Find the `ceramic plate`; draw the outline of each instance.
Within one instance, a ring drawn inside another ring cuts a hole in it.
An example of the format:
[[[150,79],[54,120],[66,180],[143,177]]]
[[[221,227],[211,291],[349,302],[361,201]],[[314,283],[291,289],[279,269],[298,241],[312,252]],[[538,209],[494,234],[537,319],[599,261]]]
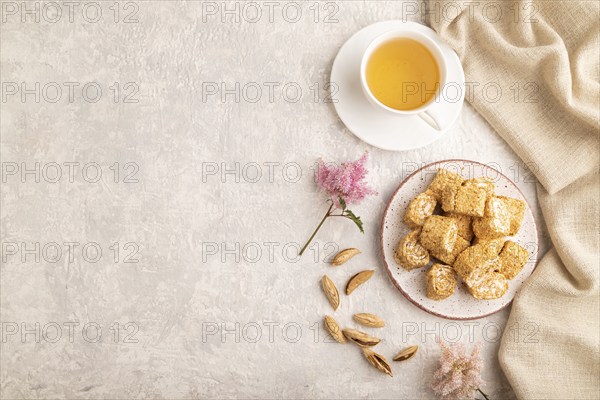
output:
[[[457,55],[433,30],[426,26],[417,23],[394,20],[375,23],[364,28],[352,36],[340,49],[333,64],[330,80],[332,89],[332,98],[339,117],[351,132],[366,143],[385,150],[400,151],[423,147],[440,138],[444,133],[433,128],[416,115],[404,116],[394,115],[374,106],[363,93],[360,81],[360,68],[363,55],[369,44],[381,34],[401,28],[419,32],[431,38],[440,48],[445,58],[447,66],[447,83],[441,100],[443,104],[444,120],[449,121],[447,130],[458,118],[464,102],[465,88],[465,80],[463,68]]]
[[[426,190],[439,168],[444,168],[460,174],[466,179],[478,177],[487,177],[493,180],[496,186],[496,194],[515,198],[526,201],[522,193],[514,183],[495,169],[480,163],[464,160],[446,160],[431,164],[417,171],[402,182],[392,197],[383,216],[381,231],[381,243],[384,260],[389,276],[397,288],[413,303],[425,311],[444,318],[462,320],[480,318],[494,313],[508,306],[523,283],[532,273],[537,263],[538,245],[537,229],[531,208],[527,205],[522,226],[519,232],[510,239],[518,243],[529,251],[530,257],[524,268],[514,279],[509,281],[509,289],[502,298],[494,300],[477,300],[470,295],[462,282],[458,286],[455,294],[445,300],[435,301],[426,297],[426,280],[425,273],[432,263],[426,267],[408,271],[398,265],[394,259],[394,251],[401,237],[411,231],[403,222],[404,212],[409,202],[418,194]]]

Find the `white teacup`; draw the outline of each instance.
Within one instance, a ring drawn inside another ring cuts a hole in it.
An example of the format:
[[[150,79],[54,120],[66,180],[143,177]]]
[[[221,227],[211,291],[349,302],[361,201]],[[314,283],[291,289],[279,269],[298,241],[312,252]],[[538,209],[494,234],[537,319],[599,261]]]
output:
[[[366,96],[372,104],[381,109],[396,115],[417,115],[435,129],[440,131],[445,129],[447,124],[444,120],[443,115],[443,110],[444,104],[440,100],[442,91],[446,83],[447,77],[447,67],[445,59],[441,50],[435,42],[425,35],[419,32],[412,30],[398,29],[393,31],[385,33],[375,38],[368,46],[362,58],[360,73],[361,85]],[[434,95],[426,102],[417,108],[409,110],[400,110],[392,108],[384,104],[375,97],[368,85],[366,72],[368,63],[374,51],[382,44],[390,40],[399,38],[407,38],[417,41],[428,49],[437,63],[439,70],[439,84],[436,89]]]

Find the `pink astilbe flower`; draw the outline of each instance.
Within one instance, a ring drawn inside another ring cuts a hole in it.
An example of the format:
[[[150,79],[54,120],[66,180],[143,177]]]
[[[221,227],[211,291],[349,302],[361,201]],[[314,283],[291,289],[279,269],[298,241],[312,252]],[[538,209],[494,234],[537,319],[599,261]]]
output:
[[[327,218],[332,217],[341,217],[349,219],[356,224],[360,231],[364,233],[362,222],[360,218],[347,208],[347,204],[359,204],[366,196],[378,194],[370,188],[365,180],[367,173],[365,166],[369,154],[365,152],[362,157],[355,161],[342,163],[339,166],[326,164],[323,160],[319,160],[318,167],[316,174],[316,182],[320,189],[327,194],[330,206],[327,212],[309,239],[301,250],[299,254],[301,256],[313,239]],[[333,213],[334,209],[339,210],[339,213]]]
[[[316,175],[316,182],[321,189],[327,193],[336,208],[343,208],[343,203],[340,203],[340,198],[347,204],[358,204],[368,195],[373,195],[378,193],[370,188],[365,180],[367,172],[365,165],[368,158],[368,152],[365,152],[361,158],[353,162],[347,162],[343,163],[339,166],[329,166],[320,158]]]
[[[467,355],[464,345],[459,343],[449,346],[441,340],[440,345],[442,352],[439,367],[433,375],[432,388],[437,395],[443,400],[460,399],[474,399],[476,391],[480,391],[487,399],[487,397],[479,388],[483,381],[480,374],[482,366],[482,361],[480,355],[480,346],[476,345],[471,354]]]

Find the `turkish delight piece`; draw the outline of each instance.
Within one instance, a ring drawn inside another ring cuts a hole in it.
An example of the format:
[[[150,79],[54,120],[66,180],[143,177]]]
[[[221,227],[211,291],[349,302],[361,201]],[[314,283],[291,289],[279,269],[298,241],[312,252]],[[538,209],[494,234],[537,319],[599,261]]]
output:
[[[507,241],[502,250],[499,256],[500,262],[500,267],[499,272],[503,274],[508,280],[512,279],[519,274],[527,262],[529,257],[529,254],[527,250],[518,244],[512,241]]]
[[[489,250],[497,255],[501,252],[503,248],[506,241],[507,240],[503,237],[489,240],[485,239],[477,238],[477,236],[473,242],[473,245],[481,245],[486,246],[491,248]]]
[[[396,262],[408,271],[425,266],[429,263],[429,254],[425,248],[418,241],[421,230],[414,230],[401,239],[395,251],[394,257]]]
[[[477,244],[466,249],[458,255],[453,265],[458,274],[465,282],[469,280],[472,273],[478,269],[484,268],[484,272],[491,268],[499,269],[498,256],[495,246],[489,246],[485,244]]]
[[[473,230],[476,237],[488,240],[499,238],[508,235],[511,229],[511,215],[508,206],[504,200],[497,197],[489,197],[486,202],[485,213],[483,218],[478,218],[473,221]]]
[[[426,274],[427,284],[427,297],[436,300],[442,300],[447,298],[454,293],[457,285],[457,280],[456,273],[451,266],[435,263]]]
[[[437,201],[431,192],[427,191],[418,195],[409,203],[404,216],[404,221],[409,227],[414,228],[420,227],[424,225],[426,219],[433,214]]]
[[[457,221],[458,229],[458,235],[464,239],[470,242],[473,238],[472,221],[472,217],[465,215],[458,214],[451,212],[445,214],[445,216],[452,218]]]
[[[446,252],[452,252],[458,236],[458,227],[456,221],[448,217],[433,215],[427,219],[422,229],[419,240],[422,245],[428,250],[440,254]]]
[[[442,209],[446,212],[452,212],[459,214],[475,217],[483,217],[485,209],[487,196],[485,189],[472,185],[468,186],[449,186],[445,188],[442,197]]]
[[[467,180],[463,183],[463,186],[473,186],[484,189],[486,192],[487,196],[493,196],[495,191],[495,186],[494,182],[490,179],[486,177],[480,177]]]
[[[432,255],[441,261],[449,265],[453,265],[457,257],[460,253],[470,246],[470,242],[464,239],[460,236],[458,236],[452,251],[448,252],[447,251],[441,252],[432,252],[431,255]]]
[[[443,192],[446,187],[450,187],[459,186],[462,184],[463,180],[462,176],[460,175],[445,169],[439,169],[428,189],[433,195],[437,201],[441,201]]]
[[[496,196],[500,199],[505,202],[509,210],[511,217],[510,229],[508,235],[512,236],[518,233],[521,227],[524,217],[526,205],[524,201],[513,198],[502,196]]]
[[[500,273],[492,271],[484,276],[482,280],[476,285],[467,285],[470,293],[477,299],[482,300],[491,300],[500,298],[508,291],[508,282],[504,275]]]

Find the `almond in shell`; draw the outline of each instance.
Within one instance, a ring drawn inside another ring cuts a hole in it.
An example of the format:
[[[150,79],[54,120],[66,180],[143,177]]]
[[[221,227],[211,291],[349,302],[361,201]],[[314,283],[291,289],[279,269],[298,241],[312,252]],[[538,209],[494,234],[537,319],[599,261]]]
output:
[[[332,280],[326,275],[324,275],[321,281],[322,287],[325,294],[329,302],[335,311],[339,307],[340,301],[339,294],[338,290]]]
[[[373,314],[367,313],[354,314],[353,318],[356,322],[362,325],[369,327],[379,328],[385,326],[384,320],[377,316]]]
[[[380,341],[380,339],[369,335],[363,332],[353,329],[344,329],[342,332],[347,339],[361,347],[369,347],[377,345]]]
[[[378,369],[380,371],[385,373],[390,376],[394,376],[393,375],[390,365],[384,357],[367,348],[363,349],[363,353],[371,365]]]
[[[346,294],[349,295],[357,288],[361,285],[368,281],[373,275],[375,271],[373,270],[366,270],[358,273],[351,278],[348,283],[346,289]]]
[[[324,323],[327,330],[330,334],[337,342],[342,343],[346,343],[346,339],[342,332],[342,331],[336,320],[332,317],[328,315],[324,317]]]
[[[343,264],[349,260],[353,257],[361,253],[358,249],[354,248],[349,248],[343,250],[336,254],[336,255],[333,259],[332,263],[334,266],[338,266]]]
[[[407,360],[411,358],[417,353],[419,347],[418,345],[415,345],[408,347],[403,350],[399,353],[392,359],[395,361],[403,361]]]

